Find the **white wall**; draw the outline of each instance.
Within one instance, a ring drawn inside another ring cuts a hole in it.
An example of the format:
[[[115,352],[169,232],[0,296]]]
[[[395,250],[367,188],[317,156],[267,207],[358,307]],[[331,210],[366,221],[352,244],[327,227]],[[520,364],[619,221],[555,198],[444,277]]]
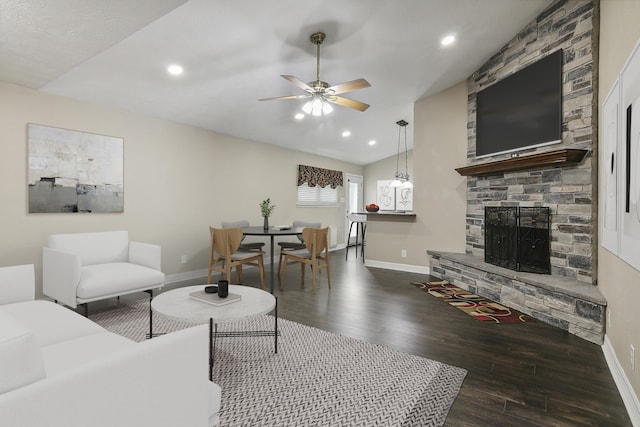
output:
[[[270,224],[290,224],[294,219],[319,220],[325,225],[338,227],[338,236],[344,236],[344,208],[296,208],[296,176],[299,163],[362,175],[364,169],[360,166],[251,141],[243,140],[192,127],[104,108],[11,85],[0,83],[0,130],[2,149],[0,160],[0,185],[2,200],[0,209],[0,265],[35,263],[40,290],[41,250],[49,234],[58,233],[127,229],[133,240],[160,244],[163,249],[163,269],[166,274],[173,275],[206,268],[209,248],[208,226],[219,226],[222,220],[248,219],[253,225],[262,225],[258,203],[268,197],[277,205]],[[124,138],[124,214],[29,214],[27,182],[27,126],[28,122]],[[188,264],[180,264],[181,255],[188,255]]]
[[[606,336],[613,349],[626,377],[633,388],[636,396],[640,393],[640,321],[637,301],[640,301],[640,272],[631,267],[600,246],[598,250],[598,285],[607,300],[608,305],[607,310],[611,321],[607,323]],[[640,26],[637,21],[640,16],[640,0],[601,0],[601,8],[599,78],[599,101],[600,106],[613,85],[630,53],[640,38]],[[636,370],[632,370],[629,354],[630,344],[636,348]]]
[[[467,94],[466,83],[462,83],[414,103],[414,122],[409,125],[414,134],[414,147],[411,153],[409,170],[414,187],[414,203],[415,221],[401,220],[369,220],[367,227],[366,259],[370,263],[387,263],[426,268],[430,262],[425,252],[429,249],[464,253],[465,239],[466,186],[466,178],[459,175],[454,169],[466,165],[467,135]],[[396,156],[365,166],[365,204],[375,200],[376,180],[390,180],[396,172]],[[407,250],[407,258],[401,258],[402,249]]]

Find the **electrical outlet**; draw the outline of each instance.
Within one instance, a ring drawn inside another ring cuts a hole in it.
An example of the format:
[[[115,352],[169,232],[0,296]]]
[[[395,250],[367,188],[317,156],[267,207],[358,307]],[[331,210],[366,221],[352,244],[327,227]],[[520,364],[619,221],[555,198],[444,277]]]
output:
[[[407,251],[405,250],[401,250],[401,257],[407,257]]]
[[[181,259],[181,263],[184,264],[188,263],[187,262],[187,257],[186,255],[182,255]]]
[[[635,371],[635,349],[633,345],[630,345],[630,359],[631,367],[632,371]]]

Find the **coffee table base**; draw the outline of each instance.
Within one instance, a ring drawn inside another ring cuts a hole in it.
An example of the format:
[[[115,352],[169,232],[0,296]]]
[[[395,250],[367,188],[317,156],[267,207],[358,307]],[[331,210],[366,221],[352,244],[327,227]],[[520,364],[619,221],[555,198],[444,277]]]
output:
[[[217,338],[255,337],[274,336],[274,353],[277,354],[278,350],[278,336],[280,336],[280,332],[278,329],[278,301],[276,296],[275,298],[274,321],[274,330],[262,331],[240,331],[218,332],[218,324],[214,322],[212,317],[209,320],[209,380],[213,383],[213,372],[215,348]]]
[[[146,338],[149,339],[153,338],[153,337],[162,335],[165,333],[154,333],[153,330],[153,314],[152,310],[151,303],[153,299],[153,290],[145,290],[144,292],[148,293],[150,295],[149,302],[149,332],[146,334]]]

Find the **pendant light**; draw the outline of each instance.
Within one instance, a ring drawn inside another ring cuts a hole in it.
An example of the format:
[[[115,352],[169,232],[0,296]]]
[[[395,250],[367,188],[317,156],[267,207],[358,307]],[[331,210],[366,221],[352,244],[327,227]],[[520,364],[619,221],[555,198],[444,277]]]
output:
[[[398,142],[397,149],[396,168],[395,179],[391,182],[390,187],[399,188],[413,188],[413,184],[409,181],[410,177],[408,173],[408,151],[406,131],[406,127],[409,123],[405,120],[401,120],[395,123],[399,126],[398,131]],[[400,152],[400,148],[402,137],[402,133],[404,133],[404,141],[405,161],[405,165],[404,172],[399,172]]]

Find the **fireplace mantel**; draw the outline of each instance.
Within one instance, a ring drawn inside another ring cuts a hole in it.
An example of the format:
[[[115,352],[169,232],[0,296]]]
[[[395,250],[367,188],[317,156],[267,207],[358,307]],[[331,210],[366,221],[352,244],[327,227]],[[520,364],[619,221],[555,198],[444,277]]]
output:
[[[466,166],[454,169],[461,175],[466,176],[486,175],[493,173],[535,168],[543,166],[550,166],[555,167],[564,165],[580,163],[589,150],[581,149],[560,149],[551,151],[496,161]]]

